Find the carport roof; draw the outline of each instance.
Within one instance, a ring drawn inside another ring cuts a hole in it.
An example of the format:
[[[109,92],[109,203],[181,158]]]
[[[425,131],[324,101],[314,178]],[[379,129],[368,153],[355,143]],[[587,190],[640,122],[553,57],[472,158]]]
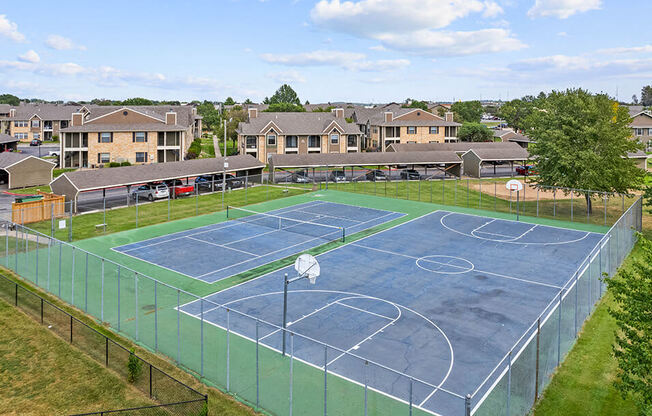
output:
[[[511,143],[515,145],[515,146],[500,148],[472,148],[465,153],[473,152],[481,161],[520,161],[529,159],[529,152],[515,143]]]
[[[31,155],[21,153],[11,152],[2,152],[0,155],[0,169],[5,169],[10,167],[24,160],[29,158],[33,158],[37,159],[42,162],[47,163],[53,166],[57,165],[56,164],[47,160],[41,159]]]
[[[52,184],[60,180],[67,180],[79,191],[85,191],[138,184],[179,178],[221,173],[224,169],[224,157],[215,158],[198,159],[183,161],[130,166],[70,172],[65,173],[53,181]],[[249,155],[228,156],[228,172],[232,172],[253,169],[262,169],[265,165]]]
[[[503,142],[457,142],[453,143],[394,143],[389,146],[389,150],[395,152],[413,152],[436,151],[444,151],[465,152],[472,149],[499,149],[506,148],[506,149],[520,147],[517,143]]]
[[[274,154],[270,156],[270,168],[290,168],[311,167],[334,166],[395,165],[403,164],[407,165],[412,164],[459,164],[462,162],[455,152],[449,151],[431,151],[427,152],[386,152],[344,153],[294,154]]]
[[[20,140],[8,134],[0,134],[0,144],[17,142]]]

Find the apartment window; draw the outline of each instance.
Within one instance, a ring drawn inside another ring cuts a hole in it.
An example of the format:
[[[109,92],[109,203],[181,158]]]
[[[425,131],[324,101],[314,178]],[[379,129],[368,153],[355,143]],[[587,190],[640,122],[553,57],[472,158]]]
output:
[[[297,148],[298,146],[298,137],[296,136],[286,136],[286,147],[289,148]]]
[[[435,134],[439,134],[439,130],[437,126],[430,126],[429,130],[430,132],[430,134],[437,135]]]
[[[357,136],[353,135],[348,135],[347,140],[347,147],[357,147]]]
[[[110,161],[110,153],[98,153],[98,163],[109,163]]]
[[[267,139],[267,145],[272,146],[276,146],[276,137],[277,137],[275,133],[270,133],[266,135]]]
[[[31,121],[31,127],[34,128],[39,128],[40,126],[40,120],[36,119]]]
[[[61,121],[60,122],[60,128],[67,128],[68,126],[68,122],[67,120],[63,120]]]
[[[644,129],[640,128],[635,128],[634,131],[634,135],[637,136],[642,136],[643,134]]]
[[[332,133],[330,136],[330,143],[333,145],[335,145],[339,144],[339,139],[340,135],[337,133]]]
[[[101,132],[103,133],[99,133],[98,142],[101,143],[112,143],[112,133],[108,132]]]
[[[407,129],[407,134],[416,134],[416,127],[414,126],[408,126]]]
[[[33,133],[33,139],[40,139],[40,133]]]
[[[28,122],[26,121],[14,121],[14,126],[17,127],[26,127],[28,126]]]
[[[141,163],[146,162],[146,152],[136,152],[136,163]]]
[[[147,133],[145,132],[134,132],[132,138],[134,143],[135,142],[142,143],[147,142]]]
[[[26,133],[15,133],[15,138],[19,140],[23,139],[27,139],[28,138],[28,134]]]
[[[245,141],[245,145],[247,149],[256,149],[257,147],[257,136],[246,136]]]
[[[373,133],[378,133],[378,127],[374,127],[373,129]]]
[[[82,133],[82,142],[81,146],[84,147],[88,147],[88,133]]]
[[[446,126],[445,129],[445,137],[456,137],[457,135],[457,127],[453,126]]]
[[[311,148],[317,148],[321,147],[321,137],[316,135],[310,135],[308,139],[310,149]]]
[[[165,144],[165,132],[158,132],[157,135],[157,146],[164,146]]]

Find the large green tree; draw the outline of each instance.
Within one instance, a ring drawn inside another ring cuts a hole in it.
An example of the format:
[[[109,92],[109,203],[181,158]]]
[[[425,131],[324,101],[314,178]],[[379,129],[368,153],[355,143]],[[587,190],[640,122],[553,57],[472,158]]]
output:
[[[652,106],[652,85],[648,85],[643,87],[641,91],[641,95],[640,104],[644,106]]]
[[[282,86],[278,88],[274,94],[270,98],[266,98],[266,104],[274,104],[287,103],[296,105],[301,106],[301,101],[299,98],[297,93],[293,90],[291,86],[287,84],[283,84]]]
[[[493,132],[487,127],[481,123],[463,123],[458,132],[458,137],[461,141],[470,142],[484,142],[493,141]]]
[[[304,107],[300,105],[289,103],[273,103],[269,105],[268,109],[264,110],[266,112],[304,112],[306,111]]]
[[[639,240],[641,256],[632,262],[631,266],[621,268],[615,276],[606,280],[609,288],[615,299],[616,306],[609,309],[609,313],[615,318],[618,328],[613,352],[619,367],[618,379],[613,383],[623,396],[632,398],[639,408],[641,416],[647,416],[652,415],[652,242],[640,235]]]
[[[202,123],[206,128],[210,130],[214,130],[219,127],[220,123],[220,116],[218,111],[213,103],[209,101],[204,101],[203,103],[197,106],[197,113],[203,117]]]
[[[505,103],[499,108],[497,114],[501,119],[505,120],[508,125],[516,130],[523,130],[525,127],[525,121],[535,108],[533,102],[535,98],[531,96],[527,96],[520,99],[515,99]]]
[[[154,105],[154,101],[145,98],[139,97],[133,97],[135,98],[124,99],[126,100],[122,101],[122,105],[141,106],[145,106]]]
[[[233,98],[229,96],[229,97],[226,98],[224,102],[224,105],[235,105],[235,102]]]
[[[402,108],[418,108],[423,110],[426,111],[428,110],[428,106],[426,102],[424,101],[417,100],[407,99],[405,103],[402,106]]]
[[[641,145],[631,139],[630,118],[627,107],[622,106],[605,94],[594,94],[582,89],[555,91],[547,95],[537,97],[533,103],[535,108],[525,121],[528,136],[536,142],[530,149],[531,158],[536,161],[538,176],[536,180],[539,186],[554,186],[613,193],[625,193],[633,189],[640,189],[643,184],[645,171],[637,167],[634,161],[627,158],[627,153],[641,149]],[[590,193],[585,192],[588,213],[592,210]]]
[[[17,96],[10,94],[1,94],[0,97],[0,104],[8,104],[13,106],[17,106],[20,104],[20,100]]]
[[[451,107],[451,111],[458,115],[460,119],[464,122],[480,123],[484,110],[480,101],[474,100],[472,101],[461,101],[453,103]]]

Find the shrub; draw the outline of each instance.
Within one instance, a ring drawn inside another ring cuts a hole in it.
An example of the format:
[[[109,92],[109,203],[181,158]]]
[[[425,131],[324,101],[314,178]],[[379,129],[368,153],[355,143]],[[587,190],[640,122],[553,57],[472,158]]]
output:
[[[131,166],[131,163],[128,161],[124,161],[120,163],[120,166]]]
[[[139,378],[142,372],[142,361],[134,354],[134,350],[132,349],[127,363],[128,377],[128,382],[132,383],[136,382]]]
[[[121,165],[120,162],[109,162],[106,166],[111,168],[115,167],[119,167]]]

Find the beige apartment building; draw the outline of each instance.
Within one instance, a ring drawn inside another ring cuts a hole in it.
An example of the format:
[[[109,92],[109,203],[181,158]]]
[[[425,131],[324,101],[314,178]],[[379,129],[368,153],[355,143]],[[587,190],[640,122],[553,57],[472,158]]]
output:
[[[642,111],[632,116],[632,121],[630,125],[632,129],[632,134],[633,138],[641,143],[645,146],[645,150],[648,152],[652,151],[652,112]]]
[[[252,155],[260,161],[266,164],[271,154],[343,153],[360,152],[362,133],[356,124],[347,122],[344,116],[344,110],[340,108],[334,109],[331,113],[317,112],[259,112],[257,108],[248,108],[248,121],[240,123],[237,130],[239,153]]]
[[[389,111],[379,111],[369,116],[366,122],[368,135],[367,143],[369,148],[373,148],[385,151],[388,146],[395,143],[445,143],[457,141],[457,132],[461,124],[453,121],[453,113],[447,112],[444,118],[421,109],[395,108]]]
[[[8,134],[22,142],[28,142],[35,139],[42,140],[52,140],[60,137],[60,130],[69,126],[72,113],[78,110],[79,106],[71,105],[40,103],[22,103],[18,106],[6,106],[6,108],[0,108],[0,133]]]
[[[85,106],[72,114],[70,126],[62,130],[61,151],[61,168],[90,168],[101,167],[111,162],[136,164],[161,163],[183,160],[191,142],[201,133],[201,117],[196,114],[196,108],[189,106]]]

